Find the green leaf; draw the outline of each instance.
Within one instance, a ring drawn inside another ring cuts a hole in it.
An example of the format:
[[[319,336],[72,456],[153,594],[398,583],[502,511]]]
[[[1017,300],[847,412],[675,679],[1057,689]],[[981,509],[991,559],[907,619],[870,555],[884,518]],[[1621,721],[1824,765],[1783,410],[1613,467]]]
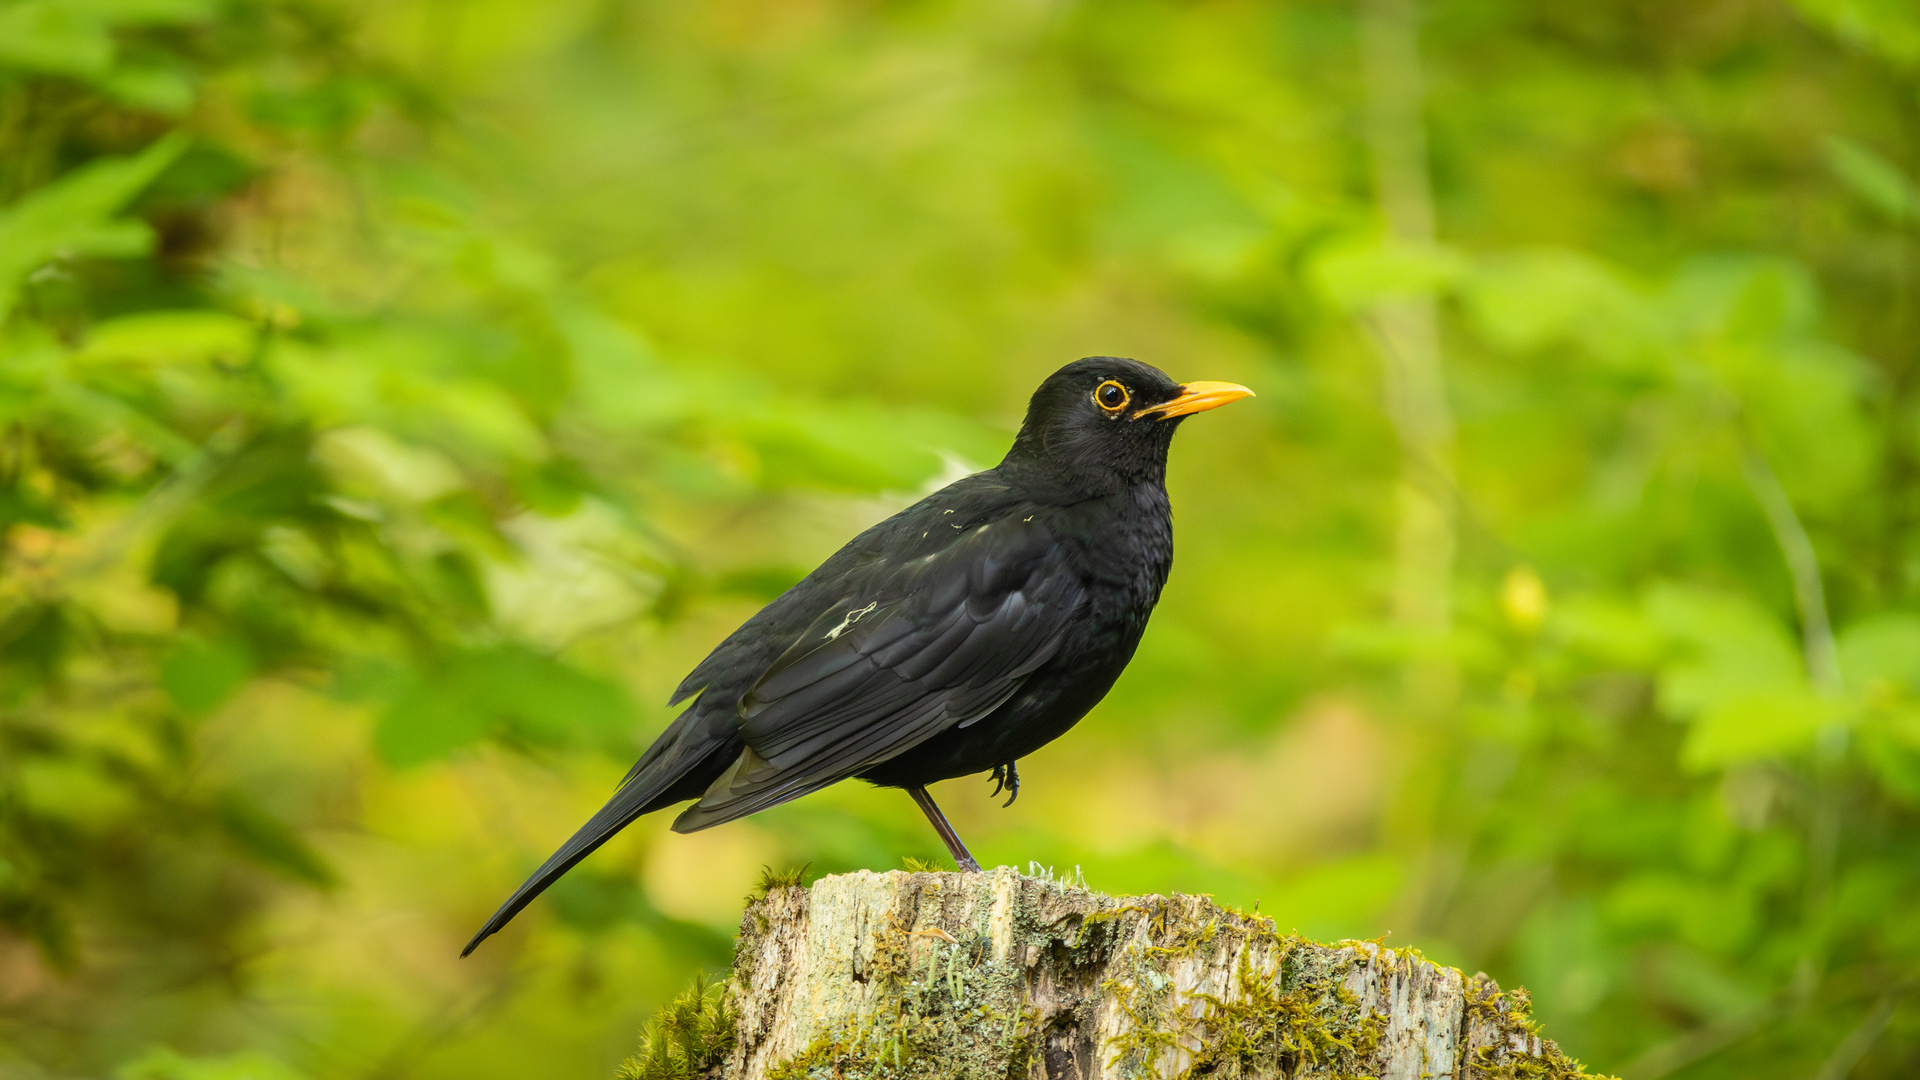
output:
[[[253,674],[253,658],[243,642],[234,638],[222,638],[211,642],[186,640],[162,662],[160,684],[182,709],[193,714],[205,714],[215,709]]]
[[[253,1051],[219,1057],[185,1057],[169,1049],[156,1049],[114,1071],[116,1080],[307,1080],[306,1076],[278,1059]]]
[[[1310,275],[1320,292],[1340,309],[1354,311],[1380,301],[1432,295],[1462,279],[1471,267],[1467,259],[1458,251],[1435,244],[1418,245],[1383,238],[1335,245],[1313,260]]]
[[[600,932],[619,922],[653,915],[644,889],[632,874],[597,871],[590,867],[581,867],[557,881],[551,891],[552,903],[556,914],[565,924],[590,932]]]
[[[1468,311],[1481,333],[1499,347],[1525,352],[1563,343],[1579,344],[1600,359],[1619,362],[1659,355],[1661,330],[1649,299],[1638,292],[1621,274],[1596,258],[1581,252],[1546,249],[1503,256],[1481,262],[1463,282],[1462,294]]]
[[[215,362],[236,363],[251,355],[259,332],[251,322],[224,313],[200,310],[145,312],[104,321],[93,327],[77,360],[83,364],[129,360],[159,365]]]
[[[114,219],[116,214],[186,149],[186,137],[175,133],[156,141],[140,154],[128,157],[99,159],[30,194],[0,212],[0,323],[7,317],[28,274],[51,259],[83,256],[124,257],[142,254],[150,249],[154,236],[145,222]]]
[[[1691,259],[1670,281],[1659,302],[1673,328],[1698,343],[1713,345],[1774,345],[1786,340],[1804,339],[1816,328],[1819,315],[1819,290],[1806,268],[1787,259],[1713,255]]]
[[[479,741],[488,731],[491,719],[487,712],[457,695],[446,693],[444,686],[428,683],[413,683],[380,714],[375,727],[375,745],[382,758],[391,765],[400,768],[415,766],[442,758],[455,751]]]
[[[653,428],[682,419],[693,410],[694,401],[676,372],[661,363],[645,336],[589,309],[570,304],[559,311],[557,328],[565,337],[573,367],[572,404],[579,414],[612,432]]]
[[[1874,377],[1870,365],[1842,349],[1812,344],[1783,343],[1760,348],[1726,350],[1725,383],[1739,397],[1756,442],[1778,470],[1782,481],[1802,515],[1845,514],[1864,494],[1874,475],[1879,435],[1866,404]]]
[[[217,0],[70,0],[75,4],[95,12],[103,21],[116,26],[155,25],[176,25],[211,19],[219,13],[220,7]]]
[[[1875,682],[1882,681],[1898,685],[1911,692],[1920,693],[1920,614],[1890,613],[1867,617],[1851,624],[1839,635],[1838,648],[1843,673],[1850,687],[1858,692],[1869,692]]]
[[[1886,791],[1909,806],[1920,806],[1920,708],[1908,703],[1894,707],[1868,708],[1859,731],[1859,754]]]
[[[401,326],[341,342],[337,348],[322,349],[303,342],[277,339],[266,353],[266,365],[284,387],[288,401],[322,427],[363,424],[383,429],[390,435],[449,451],[458,458],[494,466],[510,462],[537,462],[550,456],[545,436],[505,387],[467,371],[466,343],[454,335],[433,333],[425,326]]]
[[[66,525],[66,518],[58,505],[23,485],[0,489],[0,526],[17,523],[28,524],[50,529],[61,528]]]
[[[31,757],[14,766],[8,783],[9,802],[38,818],[58,820],[67,826],[90,831],[105,831],[135,810],[135,796],[121,778],[107,774],[95,763],[81,759],[64,757]]]
[[[1801,753],[1812,748],[1822,731],[1845,715],[1841,703],[1806,692],[1776,691],[1733,694],[1722,699],[1695,718],[1681,751],[1681,762],[1688,768],[1699,771]]]
[[[32,0],[0,8],[0,65],[41,72],[89,78],[104,75],[112,65],[115,49],[108,27],[90,5],[69,0]]]
[[[1660,987],[1659,991],[1695,1013],[1724,1021],[1749,1016],[1765,1005],[1772,989],[1767,981],[1726,962],[1725,956],[1745,939],[1736,931],[1752,929],[1759,921],[1750,900],[1744,903],[1736,891],[1731,897],[1722,892],[1717,905],[1710,900],[1693,913],[1691,922],[1681,924],[1686,939],[1704,950],[1676,949],[1665,951],[1656,967],[1646,975]]]
[[[1674,584],[1662,584],[1650,590],[1644,603],[1649,621],[1668,639],[1670,659],[1660,668],[1658,690],[1661,706],[1672,715],[1684,717],[1756,694],[1800,695],[1808,686],[1799,652],[1782,623],[1767,611],[1743,597]]]
[[[1906,0],[1791,0],[1807,21],[1858,47],[1904,66],[1920,63],[1920,17]]]
[[[624,730],[633,718],[632,704],[620,687],[523,648],[508,647],[483,651],[465,657],[454,669],[455,692],[523,737],[549,744],[577,743],[583,734],[597,735]]]
[[[219,801],[216,808],[217,819],[226,835],[237,847],[259,863],[296,880],[323,887],[335,884],[337,877],[321,856],[314,850],[290,827],[242,795],[231,792]]]
[[[424,677],[400,683],[401,690],[376,724],[376,744],[384,759],[400,768],[437,760],[498,730],[542,745],[565,745],[596,741],[628,730],[634,717],[632,702],[621,687],[520,646],[505,646],[461,653]]]
[[[112,71],[116,52],[113,31],[116,26],[181,24],[206,20],[214,15],[214,4],[205,0],[27,0],[0,8],[0,66],[106,82],[109,89],[118,72]]]
[[[763,604],[771,601],[791,588],[806,576],[810,569],[796,564],[777,564],[745,567],[716,576],[710,583],[711,590],[718,595],[737,596]]]
[[[1659,930],[1663,935],[1675,933],[1685,942],[1718,952],[1732,950],[1749,940],[1758,920],[1752,902],[1716,882],[1700,880],[1657,870],[1650,870],[1622,880],[1609,891],[1605,899],[1605,911],[1612,921],[1632,927]]]
[[[1829,168],[1857,194],[1893,222],[1900,223],[1920,219],[1920,188],[1898,168],[1860,144],[1836,135],[1827,144],[1826,157]]]
[[[176,68],[157,66],[124,66],[113,71],[100,80],[102,88],[111,96],[129,105],[174,117],[182,115],[192,106],[194,99],[194,85],[186,73]]]

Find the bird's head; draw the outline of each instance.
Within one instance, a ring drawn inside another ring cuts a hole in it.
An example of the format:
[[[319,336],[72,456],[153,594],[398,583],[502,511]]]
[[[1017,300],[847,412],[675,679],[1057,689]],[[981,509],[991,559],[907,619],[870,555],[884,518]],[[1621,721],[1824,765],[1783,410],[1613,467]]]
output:
[[[1089,494],[1111,493],[1135,483],[1164,476],[1166,457],[1173,431],[1185,417],[1252,395],[1252,391],[1237,384],[1218,382],[1178,383],[1151,365],[1120,357],[1089,357],[1068,364],[1049,376],[1033,394],[1023,424],[1007,462],[1025,468],[1039,468],[1073,489]]]

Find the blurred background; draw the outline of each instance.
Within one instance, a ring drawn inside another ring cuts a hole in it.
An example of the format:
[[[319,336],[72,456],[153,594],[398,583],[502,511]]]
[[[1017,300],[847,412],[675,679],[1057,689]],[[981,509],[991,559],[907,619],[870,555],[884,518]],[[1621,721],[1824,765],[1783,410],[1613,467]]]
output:
[[[1034,385],[1073,357],[1117,353],[1260,393],[1183,427],[1171,461],[1177,568],[1137,658],[1112,695],[1068,737],[1021,763],[1023,797],[1003,811],[981,777],[936,792],[984,862],[1055,867],[1107,892],[1204,891],[1320,938],[1376,937],[1533,991],[1545,1030],[1591,1067],[1631,1077],[1897,1077],[1920,1071],[1920,12],[1897,0],[1300,0],[1296,2],[741,0],[0,0],[0,1077],[165,1080],[607,1077],[660,1003],[727,960],[743,897],[765,866],[823,874],[945,856],[904,795],[848,784],[723,829],[676,837],[663,814],[630,827],[466,962],[458,948],[509,890],[599,804],[670,715],[668,691],[716,641],[859,529],[1004,451]]]

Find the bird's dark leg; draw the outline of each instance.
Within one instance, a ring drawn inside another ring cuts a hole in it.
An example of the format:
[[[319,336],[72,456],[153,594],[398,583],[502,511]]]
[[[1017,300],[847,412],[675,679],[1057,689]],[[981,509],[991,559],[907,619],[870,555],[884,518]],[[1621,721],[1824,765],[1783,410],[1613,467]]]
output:
[[[1009,791],[1009,798],[1002,804],[1004,808],[1012,805],[1017,798],[1020,785],[1015,761],[996,766],[989,774],[989,778],[995,782],[996,786],[990,796],[997,795],[1003,790]]]
[[[924,786],[911,786],[906,789],[928,819],[946,845],[960,870],[977,873],[981,872],[981,868],[937,806]]]

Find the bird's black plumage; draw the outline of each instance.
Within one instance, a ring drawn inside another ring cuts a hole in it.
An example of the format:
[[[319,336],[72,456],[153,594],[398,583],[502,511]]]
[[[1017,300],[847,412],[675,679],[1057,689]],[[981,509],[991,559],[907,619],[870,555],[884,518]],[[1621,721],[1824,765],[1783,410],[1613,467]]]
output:
[[[469,953],[550,884],[637,816],[693,799],[673,825],[684,833],[734,820],[850,777],[910,790],[964,866],[972,861],[923,790],[931,782],[989,770],[1017,791],[1013,763],[1066,731],[1104,696],[1132,655],[1171,567],[1173,532],[1163,476],[1171,435],[1183,416],[1250,393],[1232,384],[1178,384],[1154,367],[1128,359],[1092,356],[1061,368],[1037,389],[1014,445],[1000,466],[958,481],[865,531],[730,635],[682,681],[669,704],[692,701],[638,761],[612,799],[518,889],[465,948]]]

